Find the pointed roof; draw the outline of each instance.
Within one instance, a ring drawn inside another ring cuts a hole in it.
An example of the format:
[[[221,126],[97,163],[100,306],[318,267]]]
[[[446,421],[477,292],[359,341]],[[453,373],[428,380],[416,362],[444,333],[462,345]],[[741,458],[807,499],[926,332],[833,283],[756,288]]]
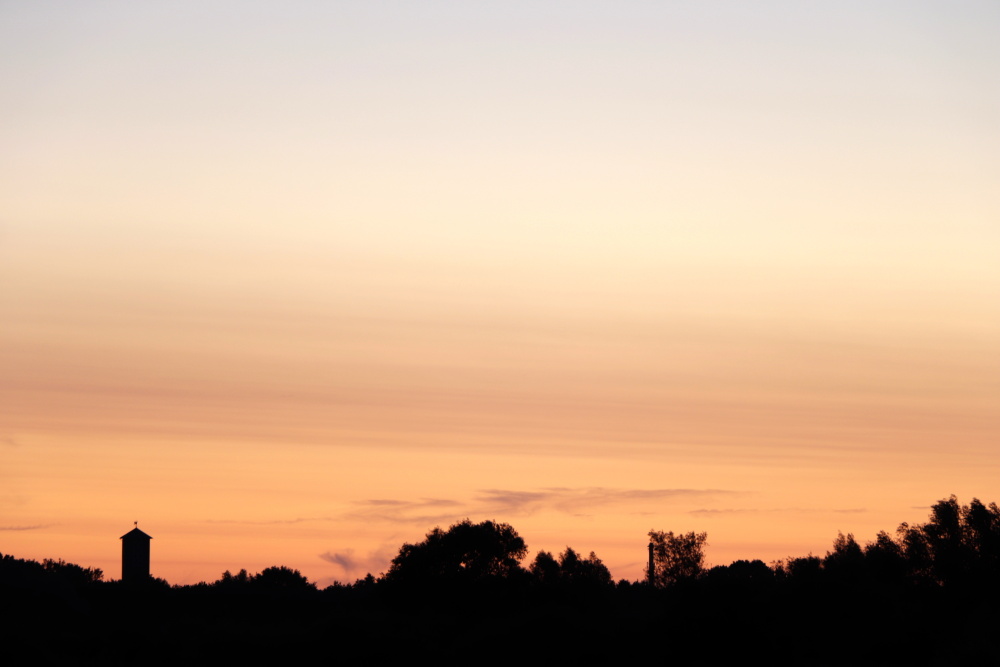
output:
[[[154,539],[152,537],[140,530],[137,527],[120,537],[120,539],[131,539],[144,538],[148,540]]]

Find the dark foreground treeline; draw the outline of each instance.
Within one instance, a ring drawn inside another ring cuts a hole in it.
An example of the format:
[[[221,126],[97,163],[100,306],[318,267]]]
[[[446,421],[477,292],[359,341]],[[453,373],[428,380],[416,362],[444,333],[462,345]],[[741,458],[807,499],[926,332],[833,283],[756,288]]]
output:
[[[217,582],[172,587],[158,579],[138,586],[103,580],[101,571],[59,561],[0,558],[3,643],[9,655],[23,654],[31,664],[240,663],[389,664],[404,660],[416,664],[593,664],[640,660],[648,664],[719,664],[752,663],[814,665],[996,664],[1000,659],[1000,508],[974,500],[962,507],[955,497],[935,503],[927,524],[900,526],[893,536],[883,532],[866,545],[840,534],[825,557],[807,556],[769,565],[754,560],[703,569],[704,534],[650,533],[654,549],[654,583],[614,581],[595,553],[585,557],[568,548],[558,556],[541,551],[525,568],[526,545],[509,524],[463,521],[445,530],[436,527],[421,543],[404,545],[385,574],[319,590],[296,570],[275,566],[257,574],[225,572]]]

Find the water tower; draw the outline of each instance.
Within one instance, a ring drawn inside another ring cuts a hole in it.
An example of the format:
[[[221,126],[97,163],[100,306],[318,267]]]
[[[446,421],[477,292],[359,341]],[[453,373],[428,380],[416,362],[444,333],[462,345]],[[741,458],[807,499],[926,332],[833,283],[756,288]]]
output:
[[[150,541],[152,537],[138,529],[136,521],[136,527],[121,537],[122,543],[122,581],[128,583],[140,583],[150,580]]]

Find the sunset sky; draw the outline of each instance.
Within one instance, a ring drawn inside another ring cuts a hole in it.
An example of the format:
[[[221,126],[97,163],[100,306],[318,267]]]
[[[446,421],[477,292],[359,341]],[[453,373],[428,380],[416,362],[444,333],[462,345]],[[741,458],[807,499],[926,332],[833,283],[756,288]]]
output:
[[[209,2],[123,1],[0,3],[0,552],[24,558],[63,558],[120,577],[120,541],[134,523],[152,536],[152,573],[175,584],[217,579],[224,570],[293,566],[321,585],[382,572],[401,544],[466,517],[510,522],[535,551],[596,551],[617,578],[641,578],[648,530],[707,531],[709,564],[825,553],[840,530],[868,542],[880,530],[926,519],[929,505],[946,496],[1000,502],[1000,4],[996,2],[798,1]]]

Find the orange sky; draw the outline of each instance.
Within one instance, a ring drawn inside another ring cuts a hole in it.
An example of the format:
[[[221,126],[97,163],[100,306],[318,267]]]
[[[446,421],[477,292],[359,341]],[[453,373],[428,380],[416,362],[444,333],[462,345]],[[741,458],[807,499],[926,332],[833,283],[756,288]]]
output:
[[[120,575],[118,539],[135,521],[153,537],[153,573],[177,584],[216,579],[223,570],[287,564],[322,584],[382,571],[401,544],[465,517],[511,522],[534,550],[595,550],[617,577],[639,578],[648,530],[708,531],[710,562],[824,553],[840,529],[865,541],[903,521],[920,521],[939,497],[996,501],[1000,426],[1000,219],[996,7],[990,4],[848,3],[821,11],[785,2],[672,4],[564,3],[322,5],[152,2],[5,6],[0,14],[0,331],[0,552],[31,558],[59,557]]]

